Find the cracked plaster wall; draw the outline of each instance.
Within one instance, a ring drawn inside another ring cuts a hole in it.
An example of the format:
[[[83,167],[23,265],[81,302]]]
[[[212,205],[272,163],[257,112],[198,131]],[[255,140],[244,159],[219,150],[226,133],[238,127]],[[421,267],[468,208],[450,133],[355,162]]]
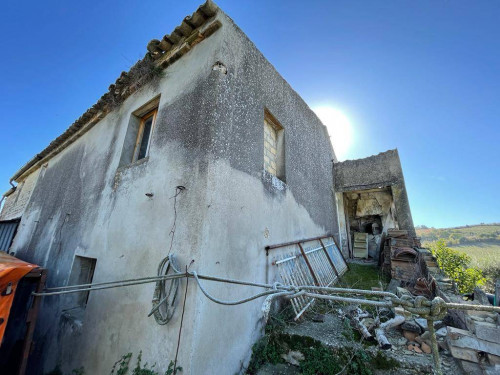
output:
[[[168,252],[174,216],[172,197],[178,184],[187,187],[177,199],[177,218],[173,249],[182,268],[194,258],[192,268],[204,273],[262,282],[275,280],[276,276],[263,248],[267,245],[330,233],[337,235],[336,211],[334,202],[332,161],[335,157],[325,128],[303,101],[228,17],[219,11],[222,28],[168,68],[158,86],[146,87],[130,96],[121,107],[111,113],[61,153],[55,156],[41,172],[23,216],[12,250],[21,258],[49,268],[48,287],[66,285],[75,255],[97,258],[93,282],[99,282],[154,275],[159,262]],[[36,346],[29,363],[32,374],[40,374],[60,365],[65,373],[83,365],[90,374],[108,374],[114,362],[126,353],[143,351],[143,359],[163,372],[175,354],[181,312],[180,306],[167,326],[159,326],[148,315],[155,285],[147,285],[91,292],[83,319],[64,313],[69,301],[63,297],[47,297],[43,299],[35,336]],[[242,371],[249,358],[251,346],[261,333],[261,299],[242,306],[224,307],[209,302],[191,281],[189,288],[179,361],[185,373],[233,374]],[[118,168],[131,113],[161,93],[157,122],[152,137],[149,157],[135,164]],[[263,171],[263,120],[265,107],[277,118],[285,130],[286,185]],[[223,299],[235,299],[254,293],[255,289],[207,283],[207,289]],[[212,67],[218,60],[226,66],[227,72]]]

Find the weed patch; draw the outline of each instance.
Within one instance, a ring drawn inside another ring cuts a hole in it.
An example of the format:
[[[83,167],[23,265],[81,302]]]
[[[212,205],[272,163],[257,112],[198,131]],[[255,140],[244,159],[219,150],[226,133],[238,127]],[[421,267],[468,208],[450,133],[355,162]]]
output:
[[[133,355],[132,353],[127,353],[120,358],[113,366],[110,375],[125,375],[129,374],[130,367],[130,363]],[[137,358],[136,366],[132,370],[131,375],[162,375],[157,371],[155,370],[156,364],[149,366],[147,362],[142,365],[142,351],[140,351]],[[178,366],[174,368],[174,362],[170,360],[167,370],[163,375],[171,375],[175,372],[182,372],[182,367]]]
[[[273,364],[284,363],[281,355],[293,351],[299,351],[304,355],[305,359],[300,362],[300,370],[303,375],[327,375],[342,372],[346,374],[359,375],[373,375],[372,369],[392,369],[398,366],[397,362],[380,353],[374,357],[363,349],[346,347],[342,349],[334,350],[325,346],[320,342],[312,338],[303,336],[286,334],[279,330],[270,330],[252,347],[253,355],[249,366],[247,370],[247,374],[255,374],[264,364],[269,363]],[[346,341],[351,341],[354,337],[353,331],[350,328],[345,330]]]
[[[395,360],[391,358],[389,358],[384,354],[382,352],[378,351],[376,355],[372,358],[371,362],[374,367],[374,368],[382,370],[388,370],[393,369],[399,367],[399,363]]]

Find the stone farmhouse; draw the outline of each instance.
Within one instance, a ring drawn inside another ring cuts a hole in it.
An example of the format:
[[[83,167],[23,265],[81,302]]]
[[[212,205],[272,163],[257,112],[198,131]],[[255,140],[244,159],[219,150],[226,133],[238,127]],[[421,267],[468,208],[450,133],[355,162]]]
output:
[[[392,150],[360,160],[337,162],[327,129],[312,111],[231,19],[209,0],[170,33],[148,44],[146,56],[116,80],[102,97],[53,142],[12,175],[12,189],[5,193],[0,219],[0,250],[48,269],[47,287],[101,282],[156,275],[159,262],[172,251],[180,268],[188,267],[210,275],[269,283],[280,280],[273,264],[274,252],[266,256],[265,246],[328,235],[335,237],[346,258],[355,256],[353,232],[366,234],[369,256],[377,259],[380,251],[380,238],[390,227],[414,232],[398,151]],[[64,373],[83,365],[88,374],[107,374],[124,353],[143,351],[143,359],[164,372],[175,355],[181,315],[179,305],[167,325],[158,325],[150,313],[155,284],[142,285],[43,298],[29,368],[39,375],[59,366]],[[205,298],[195,283],[189,283],[178,362],[187,374],[232,374],[244,371],[251,354],[251,346],[262,333],[262,299],[238,306],[220,306]],[[206,288],[223,299],[236,299],[256,291],[250,287],[243,290],[232,285],[206,283]]]

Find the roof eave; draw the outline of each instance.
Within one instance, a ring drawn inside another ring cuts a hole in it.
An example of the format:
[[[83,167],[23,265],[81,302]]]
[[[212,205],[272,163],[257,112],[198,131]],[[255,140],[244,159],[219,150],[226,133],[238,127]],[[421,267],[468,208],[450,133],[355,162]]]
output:
[[[204,39],[211,35],[222,26],[220,21],[213,19],[220,8],[211,0],[207,0],[190,16],[185,17],[180,25],[176,27],[172,33],[166,35],[160,40],[152,39],[147,46],[148,51],[143,59],[139,60],[128,72],[122,72],[119,78],[109,86],[108,91],[90,108],[65,131],[55,139],[42,151],[36,155],[13,175],[10,181],[18,182],[47,162],[51,158],[63,150],[96,124],[115,108],[109,103],[117,103],[122,104],[124,100],[142,87],[142,86],[133,80],[137,78],[137,71],[145,64],[151,64],[162,69],[167,68]]]

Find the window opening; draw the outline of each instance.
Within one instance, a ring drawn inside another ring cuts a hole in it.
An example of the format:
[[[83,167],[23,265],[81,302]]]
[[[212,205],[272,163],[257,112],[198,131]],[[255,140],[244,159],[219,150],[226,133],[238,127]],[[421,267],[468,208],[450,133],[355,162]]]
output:
[[[157,111],[156,109],[147,114],[141,118],[141,122],[139,128],[132,162],[145,158],[148,154],[149,149],[152,130],[156,119]]]
[[[285,181],[285,165],[284,142],[284,129],[268,111],[266,111],[264,119],[264,169],[269,173],[279,178],[280,180]]]
[[[96,263],[96,259],[80,256],[75,256],[75,257],[70,277],[69,285],[76,285],[91,284],[93,279]],[[84,292],[75,293],[74,307],[73,305],[72,308],[76,307],[84,309],[86,307],[89,297],[90,291],[82,291]]]

